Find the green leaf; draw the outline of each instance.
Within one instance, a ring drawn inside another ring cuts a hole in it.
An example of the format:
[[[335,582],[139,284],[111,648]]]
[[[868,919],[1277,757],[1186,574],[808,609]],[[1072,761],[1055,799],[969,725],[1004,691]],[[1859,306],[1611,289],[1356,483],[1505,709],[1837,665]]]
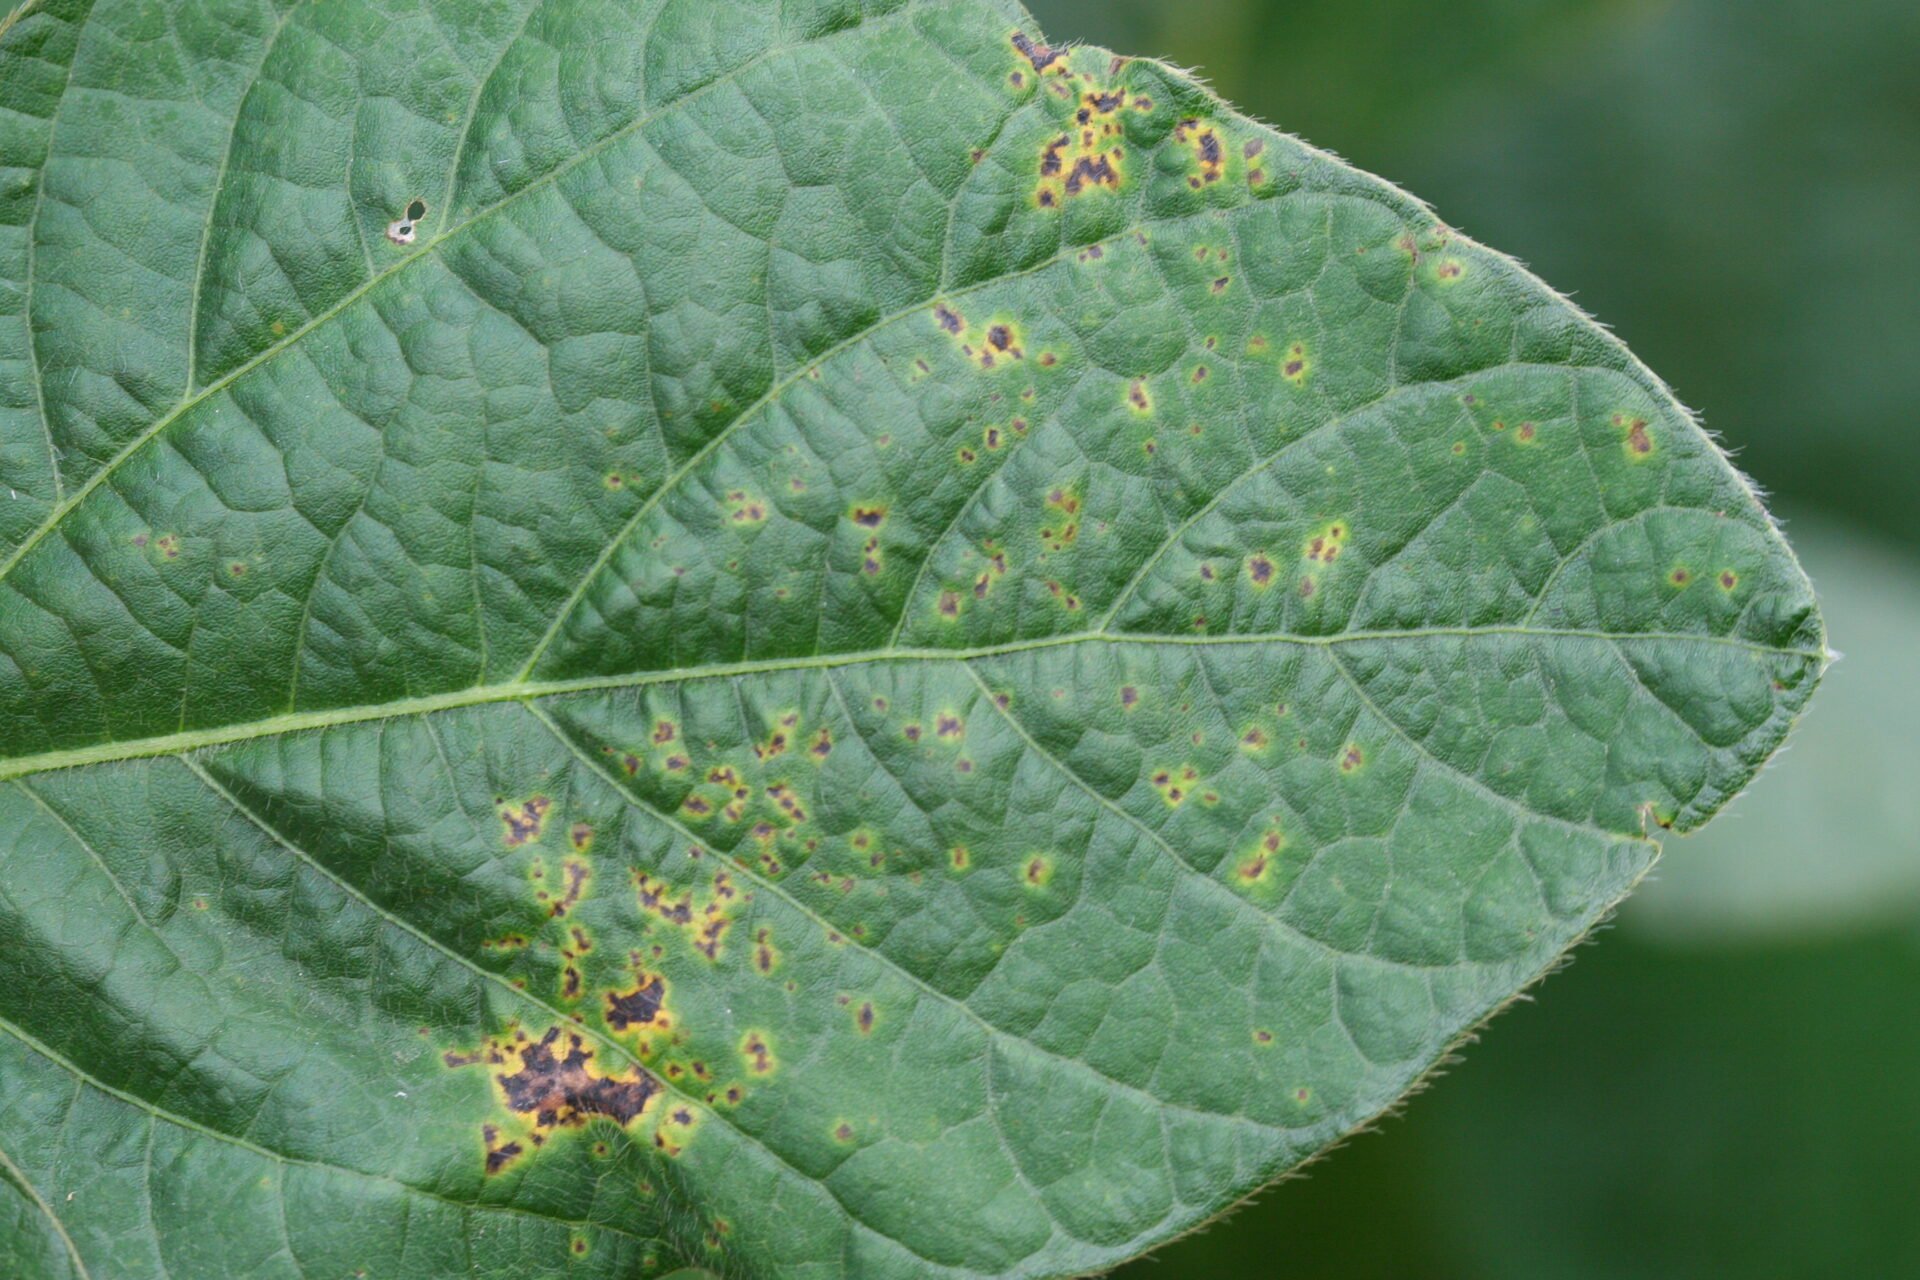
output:
[[[1666,946],[1726,946],[1813,939],[1920,919],[1920,799],[1910,782],[1920,771],[1920,743],[1911,727],[1920,721],[1920,688],[1910,678],[1914,636],[1920,633],[1920,563],[1874,537],[1828,522],[1795,520],[1796,542],[1838,634],[1845,637],[1844,659],[1774,777],[1742,798],[1721,821],[1675,847],[1648,891],[1635,899],[1624,923],[1648,928]]]
[[[1389,1107],[1476,1024],[1549,966],[1650,867],[1652,826],[1696,827],[1746,784],[1813,691],[1826,651],[1810,587],[1751,491],[1653,375],[1562,299],[1379,181],[1243,118],[1167,66],[1048,46],[1016,4],[994,0],[547,0],[292,4],[44,0],[0,38],[0,522],[0,1254],[29,1276],[534,1275],[1063,1276],[1108,1266],[1205,1220]]]

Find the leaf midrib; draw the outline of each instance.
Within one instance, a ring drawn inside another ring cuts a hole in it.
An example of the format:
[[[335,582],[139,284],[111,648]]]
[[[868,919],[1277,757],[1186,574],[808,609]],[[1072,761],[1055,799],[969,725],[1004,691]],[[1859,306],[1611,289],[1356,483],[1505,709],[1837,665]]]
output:
[[[1735,637],[1671,632],[1629,632],[1501,625],[1473,628],[1447,627],[1343,632],[1319,636],[1280,632],[1204,637],[1151,634],[1084,632],[970,648],[894,648],[747,661],[549,682],[514,681],[419,697],[275,716],[247,722],[0,759],[0,781],[67,769],[178,754],[284,735],[495,704],[538,701],[562,696],[762,674],[865,666],[893,662],[966,662],[1082,645],[1220,648],[1266,645],[1329,649],[1351,644],[1518,637],[1597,641],[1617,644],[1638,642],[1688,644],[1824,663],[1827,655],[1813,650],[1772,645]]]

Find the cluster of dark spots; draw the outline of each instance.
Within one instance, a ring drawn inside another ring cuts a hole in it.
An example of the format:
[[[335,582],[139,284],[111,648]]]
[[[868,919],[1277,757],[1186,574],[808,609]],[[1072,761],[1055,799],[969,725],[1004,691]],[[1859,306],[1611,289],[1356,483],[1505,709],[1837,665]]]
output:
[[[966,326],[964,318],[956,311],[945,304],[935,306],[934,315],[937,324],[950,335],[957,336],[965,332]]]
[[[495,949],[500,950],[518,950],[526,948],[529,944],[529,940],[526,936],[518,934],[509,934],[502,938],[483,940],[481,946],[483,950]]]
[[[551,808],[551,799],[537,794],[518,806],[504,804],[499,814],[504,828],[504,839],[507,847],[521,847],[539,840],[543,832],[546,817]]]
[[[956,715],[949,713],[941,713],[936,718],[936,734],[940,739],[957,740],[964,737],[965,729],[964,722]]]
[[[1248,142],[1243,149],[1243,155],[1248,162],[1247,179],[1250,186],[1258,186],[1265,183],[1267,176],[1265,168],[1256,163],[1265,150],[1265,142],[1256,138]]]
[[[1200,775],[1195,767],[1189,764],[1175,769],[1160,769],[1151,776],[1151,783],[1170,807],[1179,807],[1192,794],[1192,790]]]
[[[1247,573],[1250,581],[1256,588],[1264,589],[1270,586],[1276,573],[1276,567],[1273,561],[1263,554],[1256,554],[1249,557],[1246,562]]]
[[[772,974],[779,964],[780,954],[773,944],[770,929],[762,928],[755,932],[752,962],[755,970],[764,976]]]
[[[1039,537],[1049,552],[1061,552],[1075,545],[1080,534],[1082,502],[1075,489],[1062,486],[1050,490],[1045,500],[1046,508],[1057,515],[1057,519],[1040,529]]]
[[[1086,263],[1104,260],[1105,250],[1102,245],[1096,244],[1083,249],[1078,255],[1078,262]]]
[[[799,717],[797,713],[787,713],[781,717],[765,741],[755,744],[754,751],[757,759],[763,762],[783,756],[793,743],[793,738],[799,727]]]
[[[1298,385],[1304,382],[1311,369],[1311,363],[1303,343],[1295,343],[1289,349],[1281,367],[1282,374],[1289,381]]]
[[[1259,843],[1240,863],[1236,872],[1238,879],[1247,886],[1265,881],[1279,856],[1286,846],[1285,838],[1278,826],[1270,826],[1263,834]]]
[[[739,525],[757,525],[765,522],[768,517],[768,508],[764,500],[741,490],[734,490],[727,495],[728,516],[732,523]]]
[[[777,1069],[777,1062],[769,1039],[764,1032],[749,1031],[741,1042],[740,1053],[750,1073],[761,1076],[771,1075]]]
[[[1451,284],[1461,279],[1465,274],[1465,264],[1457,258],[1448,258],[1443,260],[1435,267],[1435,275],[1437,280],[1444,284]]]
[[[1357,744],[1349,743],[1343,750],[1339,759],[1339,767],[1342,773],[1349,774],[1355,773],[1365,766],[1365,755],[1363,749]]]
[[[1070,591],[1060,582],[1056,580],[1048,580],[1045,584],[1051,596],[1064,608],[1070,612],[1078,612],[1082,607],[1082,603],[1078,595]]]
[[[1012,45],[1031,65],[1035,72],[1044,73],[1060,64],[1067,56],[1067,50],[1053,48],[1037,42],[1022,32],[1015,32],[1011,37]]]
[[[624,1126],[645,1113],[651,1101],[663,1091],[660,1083],[636,1066],[619,1076],[597,1074],[593,1054],[579,1034],[555,1026],[538,1041],[529,1042],[524,1032],[516,1033],[515,1042],[496,1065],[518,1069],[496,1072],[495,1078],[511,1111],[531,1117],[539,1130],[584,1126],[591,1117],[604,1117]]]
[[[1177,123],[1174,133],[1175,140],[1193,151],[1198,168],[1197,172],[1189,177],[1189,186],[1196,190],[1220,181],[1225,172],[1225,151],[1218,132],[1211,126],[1196,118],[1186,118]]]
[[[1315,563],[1330,565],[1340,556],[1348,536],[1348,530],[1343,523],[1337,522],[1330,525],[1324,532],[1314,535],[1308,542],[1303,552],[1305,559]]]
[[[1135,412],[1143,415],[1150,414],[1153,410],[1153,404],[1146,380],[1135,380],[1130,384],[1127,395],[1127,401]]]
[[[562,864],[562,887],[558,895],[547,888],[541,888],[535,893],[536,900],[546,905],[551,918],[564,918],[585,896],[591,873],[587,862],[568,858]],[[537,879],[545,880],[544,870],[536,865],[535,874]]]

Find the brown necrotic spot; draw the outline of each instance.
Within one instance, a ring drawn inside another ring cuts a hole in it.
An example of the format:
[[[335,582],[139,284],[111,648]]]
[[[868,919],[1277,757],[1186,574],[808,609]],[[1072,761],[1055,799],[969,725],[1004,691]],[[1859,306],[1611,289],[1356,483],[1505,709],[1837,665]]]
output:
[[[1311,361],[1303,343],[1295,343],[1289,348],[1281,367],[1284,378],[1297,385],[1303,383],[1311,371]]]
[[[860,1033],[864,1035],[869,1034],[873,1031],[876,1021],[876,1013],[873,1004],[869,1001],[863,1001],[855,1011],[854,1018],[855,1024]]]
[[[769,1039],[765,1033],[757,1031],[749,1031],[741,1042],[740,1054],[748,1070],[753,1074],[763,1076],[773,1074],[778,1064]]]
[[[491,1124],[483,1126],[482,1133],[486,1148],[485,1168],[488,1175],[496,1175],[524,1152],[524,1147],[517,1141],[501,1142],[501,1136],[497,1127]]]
[[[671,1025],[665,1006],[667,993],[664,979],[658,975],[640,974],[633,990],[625,992],[611,991],[606,993],[606,1023],[615,1032],[634,1030],[664,1030]]]
[[[1271,585],[1276,571],[1274,563],[1265,555],[1256,554],[1247,560],[1247,572],[1250,580],[1255,587],[1265,589]]]
[[[1630,459],[1639,460],[1651,455],[1654,450],[1654,442],[1646,418],[1626,414],[1617,414],[1613,419],[1613,425],[1624,433],[1623,446]]]
[[[1010,38],[1014,49],[1029,62],[1035,71],[1043,73],[1055,67],[1066,57],[1066,50],[1053,48],[1037,42],[1022,32],[1015,32]]]
[[[517,1070],[497,1073],[495,1077],[510,1110],[532,1118],[538,1130],[584,1126],[591,1117],[604,1117],[624,1126],[643,1114],[652,1100],[662,1091],[659,1082],[636,1066],[619,1076],[597,1074],[594,1068],[594,1054],[578,1033],[552,1027],[538,1042],[516,1044],[507,1056],[509,1066],[517,1059]]]
[[[545,820],[552,804],[548,797],[535,795],[518,806],[504,806],[500,812],[507,847],[519,847],[537,841],[543,832]]]
[[[544,890],[537,896],[549,903],[549,915],[554,918],[563,917],[584,898],[590,877],[590,869],[584,861],[569,859],[562,863],[563,889],[557,897]]]

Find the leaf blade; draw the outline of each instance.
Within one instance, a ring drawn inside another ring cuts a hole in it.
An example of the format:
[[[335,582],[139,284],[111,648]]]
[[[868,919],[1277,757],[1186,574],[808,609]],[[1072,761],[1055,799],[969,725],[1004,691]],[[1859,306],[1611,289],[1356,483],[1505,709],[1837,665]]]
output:
[[[1436,223],[1417,201],[1246,120],[1168,68],[1040,45],[1014,6],[905,3],[652,8],[636,30],[609,7],[488,9],[483,50],[447,50],[447,131],[344,100],[288,153],[350,158],[364,122],[402,163],[300,199],[245,163],[213,186],[185,349],[220,380],[146,423],[0,566],[9,857],[0,867],[0,915],[23,944],[0,1008],[16,1076],[72,1081],[53,1141],[32,1167],[71,1165],[64,1135],[148,1142],[142,1183],[115,1187],[77,1247],[126,1236],[132,1274],[361,1266],[398,1245],[411,1275],[722,1265],[758,1273],[1066,1275],[1115,1263],[1206,1218],[1393,1103],[1464,1033],[1554,962],[1652,863],[1651,825],[1695,826],[1748,781],[1812,691],[1826,657],[1811,591],[1750,490],[1651,374],[1531,276]],[[328,100],[268,109],[336,56],[383,75],[425,27],[374,42],[331,9],[298,7],[237,110],[228,153]],[[443,191],[440,231],[383,273],[368,235],[418,190]],[[168,1134],[168,1203],[218,1225],[210,1241],[155,1217],[155,1133]],[[645,87],[587,111],[594,73]],[[310,1225],[346,1212],[373,1225],[324,1239]],[[441,186],[406,171],[442,149]]]

